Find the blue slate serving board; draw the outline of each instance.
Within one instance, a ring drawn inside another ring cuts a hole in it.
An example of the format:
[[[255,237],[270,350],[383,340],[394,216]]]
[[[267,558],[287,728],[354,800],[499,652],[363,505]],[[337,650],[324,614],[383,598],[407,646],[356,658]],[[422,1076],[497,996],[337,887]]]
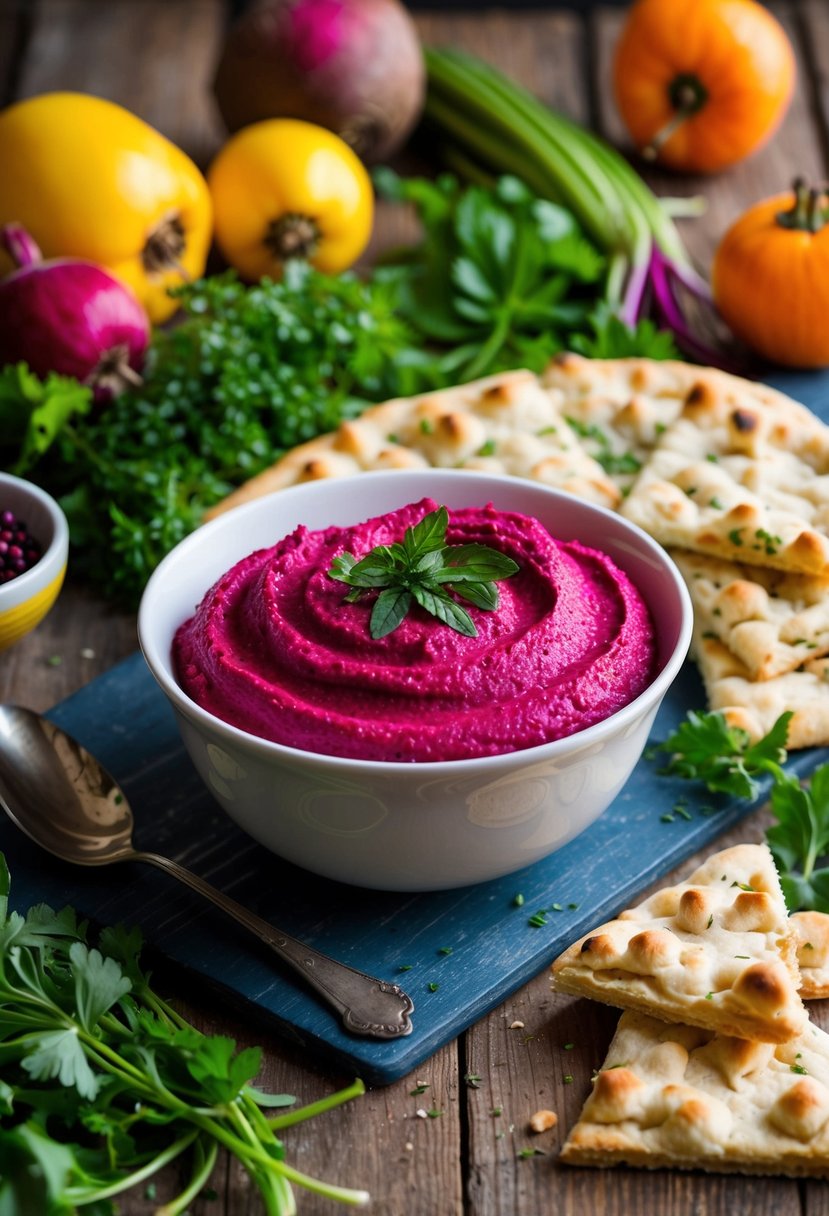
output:
[[[22,910],[41,900],[57,907],[70,904],[98,923],[139,924],[150,944],[203,982],[203,1002],[213,999],[216,987],[319,1061],[372,1084],[387,1084],[411,1071],[545,967],[570,942],[629,903],[639,891],[747,814],[749,805],[714,799],[695,785],[658,775],[659,761],[643,757],[623,791],[599,821],[551,857],[503,879],[453,891],[417,894],[365,891],[314,876],[276,857],[246,836],[224,814],[200,781],[181,744],[171,709],[137,653],[55,707],[49,715],[102,761],[123,787],[135,814],[137,847],[173,857],[274,924],[355,967],[402,984],[415,1001],[412,1035],[386,1043],[350,1036],[322,1002],[259,943],[166,875],[144,864],[121,865],[98,871],[70,867],[41,852],[4,818],[0,822],[0,845],[12,871],[12,906]],[[692,707],[704,707],[704,694],[694,666],[687,663],[656,717],[652,740],[663,740]],[[829,376],[779,377],[774,383],[829,418]],[[787,767],[802,776],[829,758],[829,749],[796,752]],[[660,817],[681,799],[691,817],[665,822]],[[528,918],[547,908],[547,924],[532,928]]]

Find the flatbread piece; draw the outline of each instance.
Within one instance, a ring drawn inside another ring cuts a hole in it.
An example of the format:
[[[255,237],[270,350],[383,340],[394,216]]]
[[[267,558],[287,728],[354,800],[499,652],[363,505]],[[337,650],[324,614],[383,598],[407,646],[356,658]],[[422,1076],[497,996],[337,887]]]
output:
[[[829,654],[829,577],[806,575],[745,565],[682,550],[672,550],[671,555],[683,576],[690,593],[698,626],[706,634],[715,636],[743,664],[751,680],[766,680],[796,669],[806,661]]]
[[[744,844],[716,853],[679,884],[659,890],[642,903],[576,941],[552,965],[554,989],[640,1012],[668,1021],[677,1021],[738,1037],[783,1044],[803,1030],[807,1017],[797,990],[799,981],[794,940],[772,855],[765,845]]]
[[[797,1038],[778,1046],[718,1034],[679,1024],[670,1026],[640,1013],[624,1012],[595,1085],[561,1152],[561,1160],[573,1165],[701,1168],[709,1171],[820,1177],[829,1177],[829,1036],[810,1023]]]
[[[682,548],[749,564],[811,574],[829,575],[829,428],[803,406],[787,399],[765,401],[747,394],[743,404],[734,404],[712,378],[704,378],[687,398],[680,416],[663,434],[620,509],[622,513],[667,547]]]
[[[806,660],[799,669],[762,681],[752,679],[750,671],[729,649],[695,623],[690,652],[703,678],[709,710],[721,712],[730,724],[744,729],[755,742],[768,733],[782,713],[791,711],[787,740],[788,750],[829,745],[829,657]]]
[[[598,462],[583,447],[576,432],[566,421],[552,395],[543,390],[537,377],[528,370],[501,373],[460,386],[412,397],[395,399],[365,410],[358,418],[345,422],[335,431],[293,449],[275,465],[250,480],[207,513],[209,519],[250,499],[302,482],[392,468],[445,468],[474,469],[492,474],[518,476],[536,480],[612,509],[617,507],[622,494]]]

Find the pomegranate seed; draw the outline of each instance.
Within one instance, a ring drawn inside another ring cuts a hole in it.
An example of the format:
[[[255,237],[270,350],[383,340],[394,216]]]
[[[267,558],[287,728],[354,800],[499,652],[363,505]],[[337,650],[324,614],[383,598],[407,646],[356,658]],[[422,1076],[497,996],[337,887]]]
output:
[[[0,584],[7,582],[33,567],[42,556],[42,547],[36,538],[30,534],[24,521],[16,517],[10,509],[4,509],[0,514],[0,577]]]

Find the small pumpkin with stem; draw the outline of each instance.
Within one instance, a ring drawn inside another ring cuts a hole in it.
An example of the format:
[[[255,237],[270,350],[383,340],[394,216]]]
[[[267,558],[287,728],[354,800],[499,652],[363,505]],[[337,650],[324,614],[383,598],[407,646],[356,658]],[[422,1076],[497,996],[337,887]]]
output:
[[[771,197],[751,207],[731,225],[717,247],[712,265],[711,282],[714,302],[722,318],[738,338],[763,357],[782,365],[801,368],[829,367],[829,197],[824,190],[810,187],[804,179],[797,179],[791,192]]]
[[[754,0],[636,0],[627,16],[615,50],[613,68],[614,91],[621,117],[643,157],[680,171],[711,173],[721,171],[759,149],[778,127],[789,104],[796,79],[795,55],[787,33],[770,11]]]

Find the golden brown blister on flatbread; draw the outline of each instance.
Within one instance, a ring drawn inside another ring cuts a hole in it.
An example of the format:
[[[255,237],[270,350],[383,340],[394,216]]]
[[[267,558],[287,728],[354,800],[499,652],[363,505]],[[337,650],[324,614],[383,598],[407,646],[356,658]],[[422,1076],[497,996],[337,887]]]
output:
[[[720,711],[729,723],[746,731],[754,742],[770,731],[782,713],[791,712],[786,743],[788,750],[829,745],[829,658],[823,657],[804,662],[801,668],[763,681],[754,680],[745,665],[716,638],[708,635],[695,623],[690,652],[702,675],[709,711]]]
[[[687,396],[704,370],[681,361],[658,361],[641,358],[597,360],[566,352],[553,359],[541,376],[541,383],[551,394],[558,408],[578,434],[586,450],[596,457],[623,493],[627,492],[661,435],[680,414]]]
[[[800,971],[800,995],[805,1000],[829,998],[829,914],[818,911],[806,910],[791,914],[790,923],[795,932],[798,962]]]
[[[715,636],[743,664],[751,680],[766,680],[796,669],[806,661],[829,654],[829,577],[799,574],[740,564],[682,550],[672,550],[671,555],[683,576],[690,593],[698,626],[706,634]]]
[[[816,1177],[829,1176],[829,1036],[809,1022],[799,1036],[782,1045],[764,1044],[680,1024],[670,1026],[641,1013],[624,1013],[621,1017],[604,1065],[583,1108],[562,1149],[561,1160],[573,1165],[606,1166],[621,1164],[649,1168],[669,1167],[740,1173]]]
[[[716,389],[716,382],[703,379],[687,399],[680,417],[664,432],[622,505],[622,513],[668,547],[682,548],[749,564],[811,574],[829,575],[829,428],[795,401],[769,402],[748,398],[737,406]]]
[[[771,853],[765,845],[744,844],[716,853],[682,882],[664,889],[573,943],[552,965],[553,988],[666,1020],[681,1022],[744,1038],[783,1043],[801,1032],[807,1019],[798,991],[798,975],[794,937]]]
[[[293,484],[368,471],[395,468],[454,468],[530,478],[612,509],[619,505],[621,491],[586,450],[534,373],[523,370],[495,375],[461,386],[408,398],[396,399],[371,408],[334,431],[291,450],[279,462],[239,488],[206,514],[208,519],[242,503]]]

